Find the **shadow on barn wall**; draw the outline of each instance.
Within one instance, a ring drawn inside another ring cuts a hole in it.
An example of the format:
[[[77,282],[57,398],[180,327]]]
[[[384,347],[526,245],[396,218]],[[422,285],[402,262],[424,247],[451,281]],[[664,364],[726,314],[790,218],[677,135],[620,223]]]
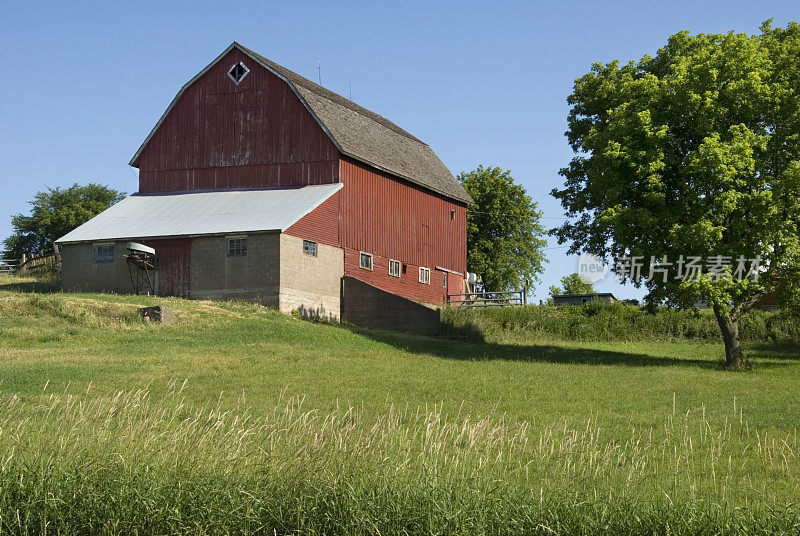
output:
[[[324,306],[314,307],[303,305],[302,305],[293,311],[302,319],[313,322],[328,323],[333,323],[338,321],[337,316],[332,312],[327,311]]]

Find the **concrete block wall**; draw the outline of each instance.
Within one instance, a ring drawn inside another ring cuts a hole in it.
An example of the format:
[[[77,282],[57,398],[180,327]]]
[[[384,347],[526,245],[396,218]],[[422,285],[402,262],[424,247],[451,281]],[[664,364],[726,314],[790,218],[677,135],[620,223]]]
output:
[[[342,321],[358,326],[367,328],[399,331],[424,335],[435,336],[440,333],[440,311],[383,290],[350,276],[343,276],[341,285]]]
[[[282,234],[280,238],[280,298],[279,309],[287,314],[297,309],[304,317],[318,317],[338,321],[340,317],[340,282],[344,269],[343,249],[323,244],[317,243],[317,257],[303,252],[303,238]]]
[[[114,242],[114,262],[95,262],[95,244],[91,243],[67,244],[61,245],[62,269],[62,288],[66,291],[82,291],[124,293],[132,293],[133,289],[126,260],[123,256],[125,252],[125,242]],[[106,244],[111,242],[101,242]]]
[[[438,335],[440,328],[440,311],[378,288],[353,277],[344,276],[344,251],[340,248],[319,243],[317,257],[303,253],[302,238],[273,233],[247,233],[247,255],[242,257],[227,257],[226,236],[209,236],[193,238],[190,260],[190,297],[196,299],[245,300],[280,309],[285,314],[298,309],[304,316],[338,320],[368,328],[393,330],[428,335]],[[99,263],[94,261],[95,244],[68,244],[62,246],[62,287],[68,291],[96,291],[122,293],[132,293],[130,276],[125,258],[125,241],[115,242],[114,261]]]
[[[190,266],[190,297],[196,299],[243,300],[277,308],[279,304],[280,266],[280,235],[276,232],[269,233],[244,233],[235,236],[247,236],[247,255],[230,257],[227,254],[227,236],[206,236],[194,238],[192,244]]]

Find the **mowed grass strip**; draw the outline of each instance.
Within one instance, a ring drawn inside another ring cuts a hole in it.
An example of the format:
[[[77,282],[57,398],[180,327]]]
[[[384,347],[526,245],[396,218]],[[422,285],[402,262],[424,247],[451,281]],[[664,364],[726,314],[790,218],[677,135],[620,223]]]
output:
[[[720,345],[688,342],[586,342],[539,340],[471,344],[309,323],[249,304],[93,294],[29,293],[25,282],[0,283],[0,500],[1,523],[11,532],[39,532],[44,525],[65,532],[186,532],[419,533],[664,533],[746,533],[795,530],[800,478],[797,421],[798,354],[790,347],[751,346],[756,368],[742,374],[719,370]],[[178,321],[169,327],[140,322],[135,308],[156,303],[174,307]]]

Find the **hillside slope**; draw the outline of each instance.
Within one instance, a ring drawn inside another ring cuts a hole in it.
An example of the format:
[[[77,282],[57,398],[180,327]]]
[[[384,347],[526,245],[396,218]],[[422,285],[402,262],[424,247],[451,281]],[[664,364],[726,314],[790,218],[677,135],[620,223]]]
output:
[[[312,323],[252,304],[113,295],[29,292],[34,282],[0,280],[0,356],[4,364],[0,391],[37,396],[47,383],[50,392],[63,390],[109,392],[122,388],[151,386],[157,393],[172,381],[188,382],[187,396],[199,402],[222,397],[223,403],[234,403],[243,392],[260,407],[268,407],[281,392],[305,397],[308,407],[331,408],[339,404],[363,405],[369,409],[383,408],[387,401],[410,406],[443,403],[445,410],[500,411],[525,419],[549,421],[556,417],[581,422],[593,411],[610,423],[647,425],[673,403],[673,396],[695,407],[704,405],[709,416],[727,417],[734,398],[749,408],[758,426],[782,427],[790,421],[788,415],[800,414],[800,402],[792,394],[800,373],[797,348],[752,347],[758,367],[752,373],[731,376],[719,372],[720,347],[717,343],[677,342],[582,342],[540,339],[522,341],[517,334],[507,343],[478,344]],[[176,310],[177,323],[165,326],[141,322],[136,311],[139,306],[163,304]]]
[[[4,532],[125,533],[508,534],[777,533],[797,530],[793,505],[800,494],[800,454],[795,417],[800,411],[796,390],[800,369],[796,353],[756,347],[758,367],[752,372],[733,374],[719,370],[719,345],[687,342],[634,343],[531,340],[474,344],[311,323],[250,304],[95,294],[63,294],[29,281],[0,279],[0,525]],[[155,304],[172,306],[178,318],[173,326],[142,323],[136,308]]]

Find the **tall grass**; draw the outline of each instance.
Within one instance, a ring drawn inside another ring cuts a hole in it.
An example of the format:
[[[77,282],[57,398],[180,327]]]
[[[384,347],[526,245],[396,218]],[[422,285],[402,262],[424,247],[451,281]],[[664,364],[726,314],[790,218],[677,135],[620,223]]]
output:
[[[0,316],[19,316],[53,318],[70,322],[74,326],[97,327],[120,327],[126,325],[141,325],[141,318],[136,304],[100,301],[96,300],[76,298],[55,294],[28,293],[15,295],[5,296],[0,299]]]
[[[442,316],[442,331],[445,336],[475,340],[497,340],[511,337],[552,338],[568,340],[623,341],[658,340],[684,340],[721,341],[721,335],[714,315],[709,311],[680,310],[662,307],[653,312],[625,303],[610,303],[596,301],[580,306],[553,306],[549,305],[472,309],[457,307],[444,308]],[[740,324],[740,333],[743,340],[751,342],[800,342],[800,319],[788,311],[764,312],[755,310],[744,315]]]
[[[351,406],[324,411],[305,411],[302,398],[281,398],[271,411],[256,416],[243,397],[236,408],[224,411],[220,405],[188,406],[177,386],[165,397],[154,401],[147,390],[120,392],[110,397],[51,395],[43,403],[27,402],[14,395],[0,397],[0,523],[4,533],[90,533],[437,534],[772,534],[799,530],[796,503],[800,489],[800,444],[795,432],[779,437],[750,431],[743,414],[732,405],[730,421],[717,428],[706,420],[701,409],[665,408],[662,423],[647,429],[603,430],[592,417],[577,429],[558,421],[543,423],[518,421],[499,414],[444,414],[439,407],[390,407],[375,416]]]

